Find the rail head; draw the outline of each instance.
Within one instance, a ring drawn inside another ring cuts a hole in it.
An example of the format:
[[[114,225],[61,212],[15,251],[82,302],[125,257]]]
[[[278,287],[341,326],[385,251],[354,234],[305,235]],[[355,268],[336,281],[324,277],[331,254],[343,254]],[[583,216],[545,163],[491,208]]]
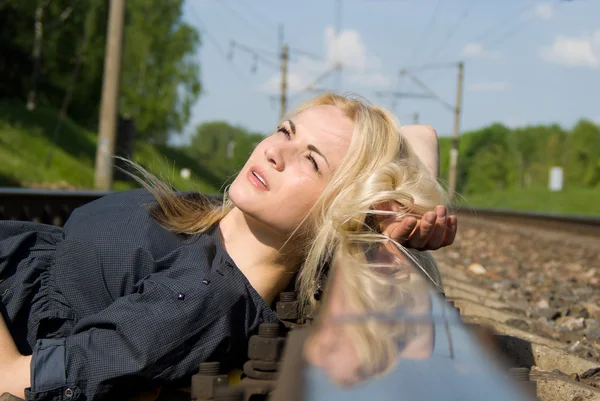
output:
[[[600,215],[567,214],[559,213],[547,213],[543,212],[527,211],[504,209],[497,209],[473,207],[465,207],[463,206],[455,208],[458,214],[486,217],[511,218],[521,218],[529,220],[551,221],[594,226],[600,226]]]
[[[11,197],[44,197],[67,198],[99,198],[113,192],[111,191],[89,190],[62,190],[40,189],[16,188],[0,188],[0,198]]]
[[[0,188],[0,214],[4,214],[0,218],[8,219],[27,219],[31,212],[21,213],[21,209],[32,209],[45,210],[45,215],[54,213],[49,209],[50,205],[61,205],[63,217],[69,217],[64,215],[73,209],[84,204],[112,193],[112,191],[84,190],[59,190],[15,188]],[[600,233],[600,215],[588,215],[547,213],[502,209],[481,208],[477,207],[455,206],[455,210],[458,215],[468,216],[508,221],[549,225],[566,225],[582,227],[589,231]],[[208,196],[219,198],[220,194],[208,194]]]

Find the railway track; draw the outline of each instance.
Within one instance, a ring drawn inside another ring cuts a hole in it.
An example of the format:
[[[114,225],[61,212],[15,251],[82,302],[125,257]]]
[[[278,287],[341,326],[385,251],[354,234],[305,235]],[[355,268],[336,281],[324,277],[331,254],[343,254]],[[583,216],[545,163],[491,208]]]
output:
[[[41,221],[51,223],[53,219],[58,224],[67,217],[74,208],[110,193],[105,191],[81,191],[8,188],[0,188],[0,219],[20,219]],[[522,225],[533,225],[542,228],[573,232],[583,235],[600,236],[600,216],[576,215],[529,212],[497,209],[459,207],[456,211],[457,215],[473,216],[490,220]]]
[[[479,209],[475,211],[459,211],[459,235],[453,246],[434,252],[439,264],[447,297],[459,310],[465,322],[485,327],[495,333],[496,347],[512,367],[521,372],[528,372],[530,380],[535,384],[537,396],[540,400],[566,401],[600,400],[600,240],[598,218],[574,217]]]
[[[587,288],[585,302],[600,304],[600,217],[547,214],[501,210],[463,208],[458,210],[460,230],[456,245],[433,253],[440,264],[446,296],[460,311],[465,322],[490,329],[495,335],[497,349],[507,358],[513,371],[530,379],[539,399],[545,401],[567,400],[571,401],[600,400],[600,333],[595,340],[585,322],[594,322],[593,317],[580,318],[586,331],[563,332],[557,325],[561,318],[569,318],[575,298],[560,300],[561,283],[573,281],[573,288],[567,287],[568,291],[580,293]],[[16,189],[0,189],[0,219],[29,220],[62,226],[74,208],[108,194],[100,191],[59,191]],[[560,314],[555,331],[540,332],[538,325],[540,319],[532,305],[540,305],[540,297],[535,292],[539,290],[541,294],[548,294],[549,309],[554,308]],[[526,254],[555,252],[539,263],[513,257],[519,253]],[[513,287],[521,286],[521,278],[537,275],[543,277],[525,289],[520,288],[511,292]],[[482,246],[496,241],[502,243],[508,256],[493,252]],[[561,275],[561,263],[575,271],[563,280],[554,276]],[[524,300],[515,295],[520,290],[531,297]],[[579,271],[571,266],[576,258],[584,258],[576,261]],[[516,273],[510,270],[511,265],[520,266]],[[515,232],[519,232],[520,237],[509,240]],[[550,281],[558,288],[544,287]],[[495,263],[493,257],[502,261]],[[479,265],[478,271],[472,265]]]
[[[455,212],[460,216],[467,216],[472,217],[509,224],[532,226],[548,230],[555,230],[589,236],[600,237],[600,216],[548,213],[482,208],[473,208],[461,207]]]

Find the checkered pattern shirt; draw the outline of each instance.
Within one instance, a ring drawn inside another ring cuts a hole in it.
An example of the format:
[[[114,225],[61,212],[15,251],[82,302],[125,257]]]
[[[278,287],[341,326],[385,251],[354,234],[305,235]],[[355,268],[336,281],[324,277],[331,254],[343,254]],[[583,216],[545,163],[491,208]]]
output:
[[[149,215],[148,208],[156,202],[146,190],[133,190],[111,194],[75,210],[64,228],[24,222],[0,221],[0,309],[21,352],[32,355],[31,372],[31,387],[26,390],[27,400],[122,399],[136,392],[158,386],[186,383],[202,361],[220,361],[226,369],[239,365],[245,358],[248,338],[261,322],[278,322],[277,316],[252,287],[224,249],[217,225],[204,234],[188,236],[168,232]]]

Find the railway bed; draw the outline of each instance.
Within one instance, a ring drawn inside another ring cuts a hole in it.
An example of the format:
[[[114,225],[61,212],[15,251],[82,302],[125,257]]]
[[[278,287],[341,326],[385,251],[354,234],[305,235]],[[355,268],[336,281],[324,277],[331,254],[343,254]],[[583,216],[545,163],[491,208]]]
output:
[[[592,236],[590,231],[581,232],[560,229],[562,223],[554,221],[551,226],[531,225],[531,220],[515,218],[501,220],[497,214],[492,219],[483,214],[459,213],[459,234],[453,246],[433,252],[442,274],[446,296],[460,311],[465,322],[487,328],[496,334],[497,348],[512,366],[529,372],[529,378],[535,383],[538,399],[545,401],[564,401],[600,400],[600,236]]]
[[[433,252],[442,273],[446,296],[460,311],[465,322],[493,330],[497,348],[519,375],[528,377],[534,384],[537,397],[543,401],[569,401],[600,400],[600,217],[554,215],[481,209],[459,209],[459,233],[453,246]],[[0,219],[30,220],[62,226],[73,209],[107,193],[92,191],[55,191],[12,189],[0,189]]]

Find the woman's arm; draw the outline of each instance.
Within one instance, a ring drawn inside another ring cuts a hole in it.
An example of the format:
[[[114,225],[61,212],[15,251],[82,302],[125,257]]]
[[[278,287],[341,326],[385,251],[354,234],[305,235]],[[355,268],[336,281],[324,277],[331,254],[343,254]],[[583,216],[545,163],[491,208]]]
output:
[[[420,160],[431,174],[437,179],[439,176],[439,145],[437,132],[433,127],[425,125],[408,125],[401,128],[402,135],[408,142]]]
[[[457,220],[455,215],[447,216],[447,210],[445,206],[439,205],[436,210],[425,213],[420,220],[412,217],[399,220],[392,219],[382,222],[381,228],[385,235],[408,247],[419,250],[435,250],[453,243],[457,230]],[[417,156],[429,172],[435,179],[439,179],[439,145],[437,133],[433,127],[425,125],[410,125],[401,127],[401,132]],[[384,210],[394,210],[394,205],[386,204],[379,207]]]
[[[229,351],[237,349],[231,338],[243,337],[245,333],[233,332],[230,314],[224,311],[231,310],[239,298],[221,299],[213,293],[229,283],[227,272],[223,278],[217,274],[206,284],[188,285],[167,277],[165,272],[151,274],[139,283],[137,292],[116,299],[111,305],[95,314],[79,319],[70,335],[62,338],[41,339],[36,342],[30,364],[30,384],[26,396],[27,400],[47,399],[67,401],[73,397],[82,396],[88,401],[95,401],[101,399],[125,398],[137,391],[145,390],[190,376],[201,362],[215,357],[227,364],[236,356]],[[16,360],[0,372],[0,381],[3,385],[4,371],[13,379],[13,369],[20,368],[20,380],[26,379],[25,361]],[[248,316],[240,315],[238,321],[251,320]],[[19,383],[20,395],[24,387]]]
[[[31,356],[23,356],[19,353],[6,324],[3,318],[0,315],[0,394],[7,392],[13,395],[21,398],[25,398],[24,392],[26,388],[30,386],[30,366]]]

